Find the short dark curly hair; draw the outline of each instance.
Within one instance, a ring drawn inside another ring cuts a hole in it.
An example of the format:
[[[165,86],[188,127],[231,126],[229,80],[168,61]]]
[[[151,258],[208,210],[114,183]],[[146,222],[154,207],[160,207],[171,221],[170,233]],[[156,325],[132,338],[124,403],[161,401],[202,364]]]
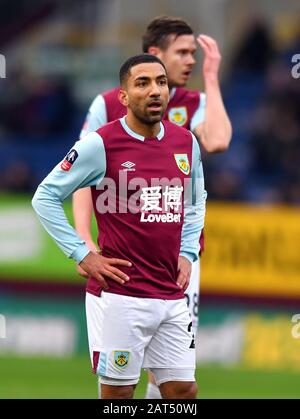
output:
[[[146,63],[158,63],[166,70],[165,66],[162,62],[158,57],[151,54],[145,53],[147,54],[141,54],[133,56],[127,59],[120,68],[119,75],[120,84],[122,85],[124,83],[128,76],[131,68],[139,64]]]
[[[179,17],[159,16],[152,20],[147,27],[146,31],[142,39],[142,44],[143,52],[146,54],[151,46],[156,46],[163,50],[164,50],[168,47],[170,40],[170,35],[175,35],[176,38],[181,35],[190,35],[194,33],[191,27],[186,21]]]

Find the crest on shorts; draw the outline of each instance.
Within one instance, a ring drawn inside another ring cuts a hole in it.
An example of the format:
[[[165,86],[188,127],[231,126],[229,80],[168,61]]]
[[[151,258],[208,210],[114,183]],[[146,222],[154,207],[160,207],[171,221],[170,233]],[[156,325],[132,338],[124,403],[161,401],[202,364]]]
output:
[[[122,369],[126,368],[129,362],[130,356],[130,352],[128,351],[114,351],[114,363],[118,368]]]
[[[179,126],[183,126],[187,121],[188,117],[187,112],[187,108],[185,107],[176,107],[170,109],[168,115],[169,121]]]
[[[190,172],[190,166],[187,154],[174,154],[174,157],[177,165],[180,170],[186,175],[188,175]]]

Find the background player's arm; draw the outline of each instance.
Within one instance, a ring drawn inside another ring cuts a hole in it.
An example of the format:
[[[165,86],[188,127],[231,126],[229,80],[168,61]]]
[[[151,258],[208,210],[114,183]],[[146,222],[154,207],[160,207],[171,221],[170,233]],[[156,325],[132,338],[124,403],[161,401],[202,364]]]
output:
[[[74,192],[72,197],[74,221],[76,230],[79,234],[85,241],[89,249],[93,251],[97,251],[98,249],[97,245],[94,242],[91,233],[91,224],[93,212],[93,206],[90,187],[80,189]],[[79,273],[82,274],[82,272]]]
[[[90,188],[82,188],[74,192],[73,197],[73,209],[74,221],[76,230],[85,241],[88,248],[93,251],[97,251],[98,247],[94,242],[91,233],[91,223],[93,211],[93,207]],[[102,95],[98,95],[91,104],[80,135],[80,139],[82,139],[89,133],[95,131],[102,126],[107,123],[107,118],[105,102]],[[78,264],[77,269],[79,274],[83,276],[87,276],[87,274]]]
[[[98,279],[103,288],[108,288],[103,276],[104,275],[120,283],[124,283],[129,278],[122,272],[111,265],[118,264],[126,266],[130,266],[129,262],[121,260],[111,259],[105,258],[96,253],[91,252],[83,241],[69,223],[66,217],[62,204],[63,200],[78,188],[83,187],[97,185],[105,175],[106,167],[106,162],[104,146],[100,136],[95,133],[90,133],[84,141],[78,141],[74,146],[72,150],[73,154],[73,162],[69,170],[63,170],[62,165],[58,164],[39,186],[32,200],[32,204],[43,226],[56,242],[63,252],[78,263],[82,263],[85,270],[91,275]]]
[[[204,227],[205,209],[207,193],[204,187],[204,180],[202,163],[199,145],[194,135],[193,135],[193,143],[191,171],[191,183],[189,189],[185,191],[184,212],[184,220],[181,239],[180,256],[179,255],[178,267],[179,275],[177,279],[177,283],[182,286],[184,290],[188,287],[191,270],[191,263],[198,259],[200,250],[199,241],[201,231]]]
[[[201,35],[196,39],[202,48],[204,53],[203,72],[206,98],[205,111],[205,120],[200,121],[195,125],[196,120],[191,128],[191,129],[207,152],[218,152],[225,151],[229,146],[232,134],[232,129],[230,121],[224,106],[218,76],[221,59],[221,55],[216,41],[210,37],[205,35]]]

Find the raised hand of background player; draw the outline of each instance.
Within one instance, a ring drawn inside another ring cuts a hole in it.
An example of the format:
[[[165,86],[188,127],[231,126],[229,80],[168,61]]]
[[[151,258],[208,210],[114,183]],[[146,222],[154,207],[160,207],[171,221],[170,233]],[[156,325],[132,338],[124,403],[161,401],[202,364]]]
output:
[[[187,288],[189,284],[191,273],[192,265],[190,261],[185,257],[183,256],[179,256],[178,261],[178,270],[177,285],[185,291]]]
[[[79,265],[81,268],[91,276],[98,280],[101,285],[103,289],[108,289],[108,285],[104,278],[104,275],[109,278],[121,284],[123,284],[129,280],[128,276],[113,265],[119,265],[128,267],[132,266],[131,262],[125,260],[114,258],[107,258],[100,255],[99,253],[91,251],[81,262]]]
[[[209,77],[218,77],[218,73],[221,61],[221,56],[217,42],[212,38],[206,35],[201,35],[197,36],[197,41],[201,47],[203,51],[204,55],[203,66],[203,74],[204,78]]]

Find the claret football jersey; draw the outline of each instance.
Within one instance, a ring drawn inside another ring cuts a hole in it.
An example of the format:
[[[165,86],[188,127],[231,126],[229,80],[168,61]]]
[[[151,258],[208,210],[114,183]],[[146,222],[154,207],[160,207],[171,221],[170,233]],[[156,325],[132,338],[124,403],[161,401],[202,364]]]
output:
[[[197,125],[203,122],[205,118],[206,95],[196,90],[191,90],[181,87],[171,88],[170,95],[170,99],[163,119],[169,121],[176,125],[193,131]],[[123,117],[127,112],[126,108],[122,105],[118,99],[119,87],[117,87],[97,96],[91,105],[82,129],[80,136],[82,139],[88,133],[96,130],[107,123]],[[202,231],[200,238],[200,250],[204,251],[204,235]]]
[[[195,136],[189,131],[166,121],[160,123],[160,130],[155,138],[145,138],[131,130],[124,117],[102,127],[95,132],[89,133],[84,141],[77,141],[67,155],[40,184],[33,199],[33,205],[43,225],[67,256],[79,263],[87,256],[89,250],[84,242],[70,225],[63,211],[62,201],[79,188],[91,187],[95,214],[99,232],[99,243],[103,256],[110,258],[126,259],[132,263],[131,267],[120,267],[131,279],[127,282],[120,284],[105,276],[109,287],[107,292],[137,297],[167,299],[185,298],[183,292],[177,284],[177,268],[179,255],[185,256],[192,262],[198,259],[200,232],[204,224],[206,193],[204,189],[203,171],[199,146]],[[100,296],[101,290],[100,283],[92,276],[87,283],[87,292]]]

